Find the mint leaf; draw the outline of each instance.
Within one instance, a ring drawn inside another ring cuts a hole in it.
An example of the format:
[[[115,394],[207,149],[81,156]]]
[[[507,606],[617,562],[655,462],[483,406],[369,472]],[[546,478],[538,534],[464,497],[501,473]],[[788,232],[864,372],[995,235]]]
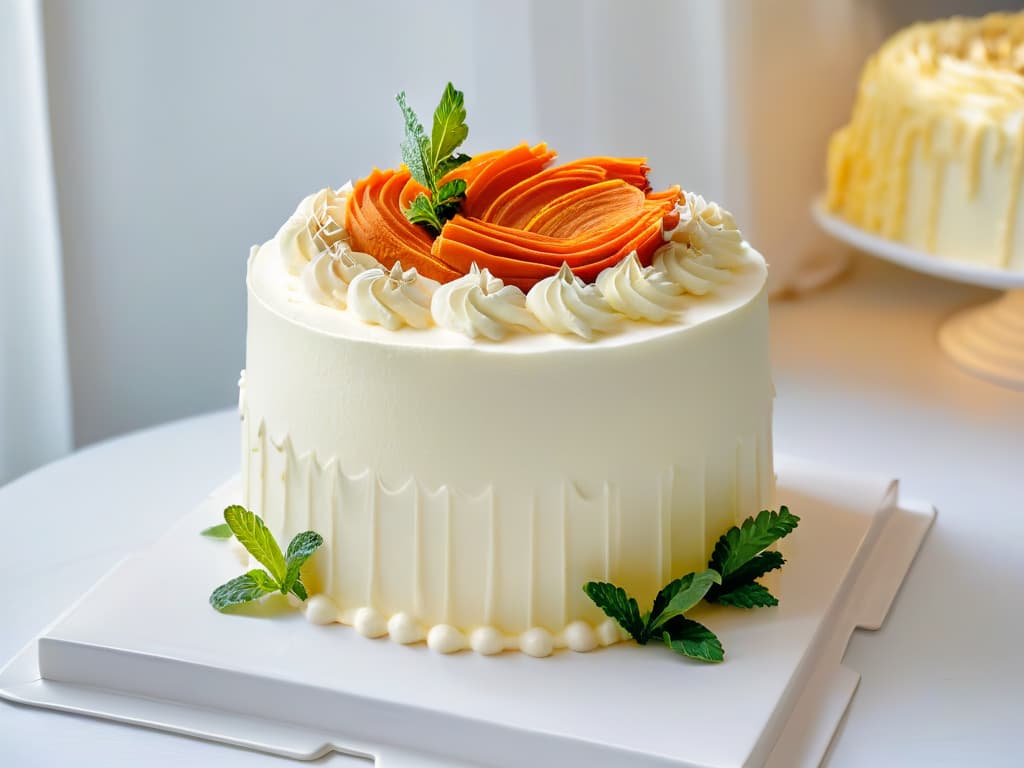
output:
[[[441,226],[450,219],[454,217],[465,198],[466,182],[460,178],[445,183],[438,190],[434,198],[434,212]]]
[[[706,596],[707,600],[712,603],[723,602],[721,597],[744,585],[750,584],[770,571],[781,568],[785,561],[781,553],[774,550],[768,550],[757,555],[739,567],[728,576],[723,579],[721,585],[713,586]]]
[[[452,171],[472,159],[469,155],[461,153],[450,156],[440,161],[437,165],[435,171],[437,180],[439,180]]]
[[[433,174],[433,164],[430,159],[431,149],[429,140],[415,113],[407,104],[405,91],[396,95],[396,100],[403,114],[405,125],[405,134],[401,144],[402,159],[414,179],[432,192],[435,190],[435,180]]]
[[[467,185],[464,179],[454,179],[442,185],[438,190],[433,201],[435,206],[439,206],[454,203],[459,204],[465,197],[465,192]]]
[[[722,573],[722,583],[711,588],[707,595],[707,601],[747,608],[773,606],[778,604],[777,598],[755,580],[769,572],[782,567],[785,561],[781,553],[764,549],[789,534],[797,527],[800,519],[783,506],[778,513],[766,510],[744,521],[740,526],[734,527],[721,537],[715,546],[709,566]]]
[[[403,211],[404,215],[413,223],[425,226],[432,231],[433,234],[438,234],[443,226],[438,216],[430,199],[425,194],[421,193],[412,200],[408,208]]]
[[[698,622],[679,616],[668,622],[663,627],[662,638],[665,644],[675,652],[693,659],[705,662],[716,663],[724,661],[724,650],[719,639],[711,630]]]
[[[216,610],[221,611],[232,606],[250,602],[270,593],[277,591],[279,585],[267,572],[260,569],[254,569],[219,586],[210,595],[209,602]]]
[[[229,526],[225,523],[206,528],[200,532],[201,535],[213,538],[224,539],[230,538],[233,534]]]
[[[449,82],[434,113],[430,144],[430,164],[432,169],[436,171],[444,160],[454,153],[455,149],[463,143],[468,135],[468,127],[465,123],[466,113],[463,93],[455,89],[451,82]],[[435,178],[440,178],[440,174]]]
[[[771,571],[781,568],[785,561],[782,553],[774,550],[769,550],[760,553],[735,569],[729,576],[722,580],[722,591],[729,585],[750,582],[762,576]]]
[[[647,635],[651,634],[671,620],[681,616],[702,600],[712,586],[721,583],[721,577],[717,571],[710,569],[697,573],[690,573],[672,582],[657,595],[646,629]]]
[[[468,127],[465,123],[466,113],[463,94],[449,82],[435,111],[431,135],[429,139],[413,110],[407,105],[405,93],[401,92],[396,97],[405,121],[405,135],[401,147],[403,159],[413,178],[428,189],[428,193],[418,195],[403,212],[410,221],[426,228],[434,235],[438,235],[446,222],[456,215],[465,197],[466,181],[455,178],[438,187],[438,182],[448,173],[471,159],[468,155],[454,152],[468,136]]]
[[[280,585],[285,579],[287,569],[285,559],[278,545],[260,517],[241,506],[235,505],[224,510],[225,520],[238,540],[255,559],[267,568],[274,580]]]
[[[770,607],[778,605],[778,601],[767,588],[754,580],[737,586],[729,591],[717,595],[715,602],[724,605],[743,608]]]
[[[609,583],[601,582],[589,582],[583,585],[583,590],[598,607],[608,616],[613,619],[640,644],[645,644],[648,638],[645,632],[645,622],[640,613],[637,601],[631,597],[621,588]]]
[[[295,595],[301,600],[304,601],[308,599],[308,594],[304,586],[301,581],[296,581],[291,585],[290,592]]]
[[[302,592],[306,592],[299,581],[301,568],[309,558],[323,543],[323,539],[319,534],[312,531],[306,531],[296,535],[289,544],[286,554],[286,572],[285,577],[281,583],[281,592],[285,594],[293,590],[294,586],[299,586]],[[297,592],[297,596],[304,600],[307,599]]]
[[[732,528],[723,535],[716,544],[708,567],[719,572],[725,579],[750,560],[768,547],[794,530],[799,522],[799,517],[791,514],[786,506],[782,506],[778,512],[764,510],[755,517],[747,518],[740,526]]]

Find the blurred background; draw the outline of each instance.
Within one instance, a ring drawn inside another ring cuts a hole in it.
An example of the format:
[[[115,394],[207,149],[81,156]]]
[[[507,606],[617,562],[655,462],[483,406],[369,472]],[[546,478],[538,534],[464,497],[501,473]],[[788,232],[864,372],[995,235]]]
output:
[[[827,280],[843,267],[838,247],[824,244],[808,214],[809,203],[824,185],[824,152],[828,136],[848,118],[858,73],[866,56],[889,34],[912,20],[994,10],[999,3],[865,0],[591,1],[260,2],[237,0],[182,4],[142,0],[5,0],[0,3],[0,440],[0,483],[80,446],[141,427],[230,405],[244,357],[245,311],[244,267],[250,245],[268,239],[307,193],[398,164],[402,124],[392,96],[404,88],[420,114],[428,113],[449,78],[467,95],[470,152],[544,139],[566,159],[587,154],[648,155],[655,186],[677,183],[724,203],[771,264],[774,293],[796,295]]]

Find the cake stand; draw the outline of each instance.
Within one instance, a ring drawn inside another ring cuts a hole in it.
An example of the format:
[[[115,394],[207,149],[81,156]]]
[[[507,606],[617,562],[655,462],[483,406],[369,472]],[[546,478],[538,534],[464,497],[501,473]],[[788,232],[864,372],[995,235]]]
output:
[[[874,256],[913,270],[945,279],[1005,291],[1001,297],[989,303],[957,312],[943,323],[938,333],[939,345],[959,367],[972,374],[1010,388],[1024,390],[1024,274],[945,259],[868,232],[830,213],[819,198],[812,207],[813,216],[822,229],[835,238]]]

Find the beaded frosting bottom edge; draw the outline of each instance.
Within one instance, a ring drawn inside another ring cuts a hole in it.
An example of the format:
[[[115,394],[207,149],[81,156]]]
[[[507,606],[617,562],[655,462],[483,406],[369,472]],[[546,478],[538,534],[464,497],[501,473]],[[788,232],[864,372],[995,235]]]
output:
[[[468,650],[484,655],[492,655],[506,651],[520,651],[534,657],[547,657],[560,648],[579,652],[587,652],[619,642],[624,636],[616,622],[609,618],[595,626],[580,620],[571,622],[559,632],[553,632],[541,627],[534,627],[516,635],[508,635],[493,627],[481,626],[467,632],[448,624],[437,624],[425,629],[410,613],[398,612],[386,618],[374,608],[367,606],[352,610],[341,611],[330,598],[322,594],[315,594],[303,603],[291,595],[289,601],[301,610],[310,623],[321,625],[337,623],[349,626],[366,638],[388,637],[395,642],[404,645],[424,642],[433,651],[445,654]]]

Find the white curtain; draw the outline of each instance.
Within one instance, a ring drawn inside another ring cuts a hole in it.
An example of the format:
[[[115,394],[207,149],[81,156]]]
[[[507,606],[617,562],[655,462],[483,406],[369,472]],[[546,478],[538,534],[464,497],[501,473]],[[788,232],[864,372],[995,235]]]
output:
[[[649,156],[655,185],[678,183],[732,209],[745,234],[766,256],[771,266],[770,287],[775,294],[810,290],[835,275],[845,264],[844,254],[822,235],[810,217],[810,203],[823,188],[827,136],[847,119],[860,66],[883,37],[877,8],[870,2],[826,0],[734,0],[718,3],[663,0],[627,4],[613,0],[564,0],[555,4],[534,0],[533,35],[539,132],[569,156],[595,153]]]
[[[59,230],[52,168],[40,4],[37,0],[7,0],[0,4],[0,189],[0,484],[71,449],[68,371],[65,340]]]
[[[151,0],[0,0],[0,482],[69,450],[73,411],[75,445],[230,404],[244,349],[244,260],[251,243],[267,239],[307,192],[397,162],[401,126],[391,94],[405,88],[417,110],[426,111],[449,78],[466,92],[471,128],[469,151],[546,139],[564,160],[587,154],[648,155],[655,185],[681,184],[731,208],[750,240],[766,254],[775,291],[809,289],[836,270],[835,246],[823,240],[807,214],[812,197],[824,186],[825,141],[847,117],[858,69],[883,36],[916,17],[988,10],[995,0],[736,0],[714,3],[703,0],[431,0],[266,2],[235,0],[190,4]]]

